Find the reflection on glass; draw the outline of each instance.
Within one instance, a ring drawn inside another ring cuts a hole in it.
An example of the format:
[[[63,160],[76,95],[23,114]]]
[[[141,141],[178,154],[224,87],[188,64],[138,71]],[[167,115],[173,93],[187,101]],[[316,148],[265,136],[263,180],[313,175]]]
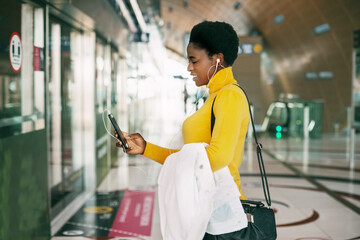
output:
[[[96,119],[96,182],[98,185],[108,172],[110,168],[110,160],[109,149],[110,145],[109,141],[109,137],[104,126],[103,117],[105,113],[104,112],[106,109],[112,111],[110,104],[110,95],[111,67],[111,56],[110,47],[104,42],[100,39],[97,39],[96,44],[96,77],[95,81],[96,91],[95,101],[96,105],[95,107]],[[110,129],[110,125],[107,125],[108,129]]]
[[[5,8],[0,8],[0,16],[2,16],[0,23],[0,49],[6,51],[0,51],[0,138],[4,138],[29,132],[45,128],[44,113],[45,113],[44,64],[44,10],[39,7],[35,7],[29,4],[22,4],[16,1],[8,1]],[[13,67],[14,64],[9,57],[9,49],[14,54],[19,55],[22,60],[19,66]],[[18,36],[18,41],[16,47],[14,41],[9,42],[13,35]],[[16,13],[17,17],[10,17],[8,9],[12,9],[12,14]]]
[[[49,55],[50,61],[49,103],[50,109],[50,139],[51,149],[50,151],[51,159],[50,163],[51,167],[51,204],[53,217],[84,190],[83,176],[84,174],[82,135],[82,97],[81,92],[82,88],[81,83],[81,45],[82,35],[77,31],[66,25],[53,21],[51,22]]]

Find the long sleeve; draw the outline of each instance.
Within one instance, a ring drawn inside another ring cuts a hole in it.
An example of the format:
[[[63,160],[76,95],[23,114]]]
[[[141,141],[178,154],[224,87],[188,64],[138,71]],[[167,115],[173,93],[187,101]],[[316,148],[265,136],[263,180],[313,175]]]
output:
[[[163,164],[168,156],[171,154],[179,151],[178,149],[174,149],[164,148],[154,144],[147,142],[145,150],[143,156],[147,157],[161,164]]]

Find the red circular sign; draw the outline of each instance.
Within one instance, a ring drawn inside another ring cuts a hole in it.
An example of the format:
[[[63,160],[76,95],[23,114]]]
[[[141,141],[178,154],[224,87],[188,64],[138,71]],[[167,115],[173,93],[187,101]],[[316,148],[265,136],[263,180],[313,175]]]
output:
[[[21,40],[21,39],[18,33],[16,32],[14,32],[11,36],[10,40],[9,49],[9,55],[11,67],[15,73],[18,73],[20,70],[22,65],[23,51]]]

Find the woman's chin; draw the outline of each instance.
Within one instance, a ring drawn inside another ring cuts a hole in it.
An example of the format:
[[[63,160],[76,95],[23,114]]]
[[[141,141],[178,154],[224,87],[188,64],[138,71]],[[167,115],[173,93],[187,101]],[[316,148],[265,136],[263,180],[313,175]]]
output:
[[[195,85],[198,87],[200,87],[207,84],[203,83],[202,83],[198,81],[195,81]]]

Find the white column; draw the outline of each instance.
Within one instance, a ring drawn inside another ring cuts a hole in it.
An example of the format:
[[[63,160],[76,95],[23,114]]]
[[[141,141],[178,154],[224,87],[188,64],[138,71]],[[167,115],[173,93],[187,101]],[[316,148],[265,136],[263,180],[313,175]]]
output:
[[[107,108],[110,112],[111,110],[111,93],[112,89],[111,78],[111,48],[109,44],[105,46],[104,57],[104,85],[106,93],[107,99],[106,98],[107,105],[106,109]],[[111,137],[106,133],[105,133],[107,140],[107,166],[110,171],[111,165]],[[110,129],[110,125],[107,120],[105,122],[106,126],[109,130]],[[104,116],[104,112],[102,116],[106,119]]]
[[[304,138],[303,141],[303,172],[306,173],[308,172],[309,158],[309,138]]]
[[[44,70],[34,71],[34,100],[35,108],[44,116],[39,119],[35,122],[35,129],[41,129],[45,128],[45,79]],[[43,8],[36,8],[34,11],[34,48],[39,48],[45,55],[44,48],[44,12]]]
[[[347,107],[347,125],[346,129],[347,129],[346,148],[346,160],[350,162],[350,153],[351,137],[351,131],[352,115],[352,107]]]
[[[350,155],[349,153],[350,160],[350,164],[349,166],[351,170],[353,170],[355,166],[355,128],[351,128],[350,133]]]
[[[82,61],[82,86],[83,116],[83,124],[84,136],[83,140],[84,146],[83,150],[84,152],[85,176],[85,182],[86,190],[91,191],[95,189],[95,148],[96,150],[95,141],[95,32],[84,32],[83,52]]]
[[[80,169],[83,165],[83,157],[82,128],[83,121],[82,117],[83,113],[82,104],[82,95],[84,90],[82,86],[82,73],[83,69],[82,62],[82,37],[80,33],[76,31],[72,31],[70,34],[70,43],[71,55],[73,71],[73,80],[71,83],[71,87],[69,90],[71,91],[72,113],[71,112],[72,117],[71,121],[72,125],[72,148],[73,156],[72,160],[73,166],[73,171]]]
[[[308,105],[305,105],[304,108],[304,116],[303,127],[304,135],[304,139],[308,139],[309,137],[309,124],[310,120],[309,122],[310,116],[310,109]]]
[[[22,4],[21,17],[21,32],[20,37],[21,37],[23,53],[22,54],[23,57],[21,71],[21,115],[23,116],[32,115],[34,108],[34,95],[33,72],[33,7],[28,4]],[[22,122],[22,133],[33,131],[33,125],[32,121]]]
[[[50,98],[52,101],[51,105],[52,113],[52,122],[51,120],[52,128],[52,154],[51,158],[53,167],[52,178],[52,185],[56,185],[57,183],[61,182],[61,162],[62,158],[61,153],[61,38],[61,29],[59,24],[52,24],[51,37],[51,77],[49,89],[50,89]]]

